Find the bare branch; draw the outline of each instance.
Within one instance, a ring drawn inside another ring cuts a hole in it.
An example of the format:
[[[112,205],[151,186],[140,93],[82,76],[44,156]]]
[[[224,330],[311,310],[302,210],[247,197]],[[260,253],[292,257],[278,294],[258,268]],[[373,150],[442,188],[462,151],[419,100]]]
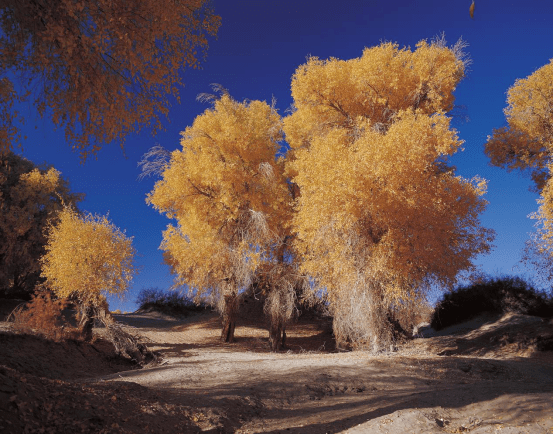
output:
[[[139,182],[146,177],[154,176],[161,176],[164,171],[169,164],[171,157],[171,152],[160,145],[157,145],[153,147],[146,153],[142,156],[142,160],[138,162],[137,166],[142,166],[142,170],[138,178]]]

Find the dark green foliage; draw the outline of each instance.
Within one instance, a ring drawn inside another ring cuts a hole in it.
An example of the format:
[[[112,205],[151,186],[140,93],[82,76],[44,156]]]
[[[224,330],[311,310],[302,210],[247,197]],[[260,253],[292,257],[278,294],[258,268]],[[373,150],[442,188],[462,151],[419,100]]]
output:
[[[552,318],[553,313],[552,296],[537,290],[519,277],[502,277],[498,278],[487,278],[478,283],[467,286],[461,286],[450,292],[446,293],[436,306],[431,321],[431,325],[434,329],[439,330],[448,326],[463,322],[485,312],[498,313],[498,314],[511,312],[548,318]]]
[[[171,315],[186,315],[192,312],[197,312],[204,311],[207,307],[203,304],[197,304],[192,300],[186,296],[176,291],[165,291],[155,287],[147,288],[141,290],[135,302],[139,305],[139,310],[152,310]]]

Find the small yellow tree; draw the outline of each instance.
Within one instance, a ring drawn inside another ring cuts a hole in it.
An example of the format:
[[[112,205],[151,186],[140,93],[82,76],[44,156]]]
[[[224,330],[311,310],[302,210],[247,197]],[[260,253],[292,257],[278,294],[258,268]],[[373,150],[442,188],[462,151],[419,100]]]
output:
[[[361,57],[347,61],[310,59],[296,71],[292,81],[292,94],[296,111],[283,121],[286,138],[292,149],[287,168],[289,174],[301,190],[292,229],[297,233],[296,248],[302,254],[301,269],[325,289],[334,318],[334,331],[338,342],[372,343],[377,349],[390,339],[390,330],[387,326],[388,310],[392,304],[416,298],[424,283],[433,280],[446,284],[453,282],[458,272],[471,268],[471,257],[488,251],[493,233],[481,227],[478,218],[485,207],[485,181],[478,178],[467,180],[454,174],[454,169],[446,164],[447,158],[458,150],[461,144],[446,114],[453,106],[453,91],[464,75],[465,61],[462,42],[449,49],[442,38],[431,42],[421,41],[413,51],[388,42],[366,50]]]
[[[538,212],[532,216],[541,223],[538,236],[532,238],[536,245],[534,249],[552,259],[552,251],[553,223],[552,219],[553,201],[552,191],[553,139],[553,64],[551,59],[550,62],[536,71],[525,79],[519,79],[508,91],[508,106],[504,111],[509,126],[494,131],[485,146],[485,152],[490,158],[493,165],[505,168],[509,171],[514,170],[529,171],[534,182],[536,191],[540,192],[539,207]]]
[[[42,258],[42,275],[46,280],[46,285],[62,298],[70,298],[77,302],[81,311],[80,327],[86,340],[91,340],[94,312],[106,304],[103,293],[121,295],[126,291],[133,276],[137,271],[133,263],[135,252],[131,240],[104,216],[81,215],[69,207],[65,207],[59,216],[59,223],[50,227],[46,249],[46,253]]]
[[[248,287],[261,266],[276,263],[288,232],[291,208],[288,186],[283,175],[284,165],[282,159],[275,160],[281,138],[281,119],[273,107],[262,101],[236,102],[224,91],[222,96],[214,101],[214,106],[195,119],[193,125],[182,132],[181,149],[174,151],[168,164],[164,167],[162,180],[158,181],[146,201],[169,218],[177,220],[177,226],[169,225],[163,236],[161,247],[165,252],[165,260],[176,275],[176,285],[186,286],[198,297],[210,299],[215,302],[223,318],[222,341],[233,342],[239,291]]]

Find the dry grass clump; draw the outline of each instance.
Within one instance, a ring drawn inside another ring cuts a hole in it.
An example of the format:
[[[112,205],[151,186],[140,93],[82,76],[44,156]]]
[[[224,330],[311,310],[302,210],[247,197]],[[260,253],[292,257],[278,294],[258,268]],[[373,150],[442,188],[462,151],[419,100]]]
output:
[[[48,339],[56,341],[61,341],[67,339],[76,339],[79,335],[79,331],[65,322],[62,311],[67,308],[68,304],[67,300],[63,299],[56,299],[49,291],[39,291],[32,296],[31,300],[27,303],[21,304],[12,311],[7,320],[13,322],[13,328],[17,331],[23,333],[40,335]]]

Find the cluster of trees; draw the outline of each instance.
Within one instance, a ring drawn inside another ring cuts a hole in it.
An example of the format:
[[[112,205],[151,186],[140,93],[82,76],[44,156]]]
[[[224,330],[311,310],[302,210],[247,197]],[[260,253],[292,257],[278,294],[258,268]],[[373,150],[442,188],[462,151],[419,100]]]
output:
[[[266,288],[266,310],[270,315],[270,340],[275,350],[283,344],[285,324],[292,314],[299,287],[303,297],[323,295],[334,318],[334,332],[339,344],[349,342],[380,347],[391,339],[390,308],[416,300],[431,281],[450,286],[460,271],[471,269],[473,256],[489,251],[494,234],[481,226],[478,217],[485,207],[485,181],[478,178],[467,180],[455,175],[447,160],[461,145],[447,115],[453,106],[453,91],[464,75],[466,64],[462,42],[448,48],[443,38],[431,42],[421,41],[413,51],[388,42],[364,51],[362,57],[348,61],[311,58],[297,70],[292,80],[293,113],[282,120],[271,105],[258,101],[236,102],[225,92],[182,133],[182,150],[176,150],[159,168],[162,176],[146,201],[175,221],[165,232],[161,247],[179,285],[185,283],[198,298],[213,297],[223,316],[223,340],[231,342],[239,291],[253,286]],[[284,157],[278,155],[279,141],[285,139],[291,148]]]
[[[263,280],[269,290],[267,309],[272,319],[271,345],[277,349],[281,344],[286,318],[293,311],[296,282],[299,278],[292,257],[291,232],[292,202],[294,189],[285,176],[285,160],[276,157],[282,137],[282,121],[275,108],[261,101],[237,103],[225,91],[220,99],[215,99],[213,108],[196,118],[193,124],[182,133],[182,149],[172,153],[170,161],[163,169],[163,176],[147,199],[156,209],[177,221],[177,226],[169,225],[163,236],[162,248],[165,252],[165,260],[177,278],[177,283],[196,290],[198,298],[208,298],[223,314],[222,340],[233,341],[239,291]]]
[[[182,133],[181,148],[168,155],[158,148],[157,159],[143,161],[145,171],[157,169],[161,176],[146,201],[175,222],[166,229],[161,247],[179,286],[187,285],[196,298],[213,301],[223,316],[222,340],[232,341],[239,291],[263,288],[270,325],[270,344],[275,351],[284,345],[285,327],[293,312],[297,297],[324,298],[334,319],[334,332],[339,346],[350,343],[380,348],[392,339],[391,311],[420,300],[431,283],[451,288],[460,272],[471,270],[473,257],[489,251],[495,232],[480,225],[479,216],[486,208],[486,182],[480,178],[462,179],[446,162],[463,144],[449,124],[456,86],[464,76],[467,61],[462,40],[450,48],[442,38],[420,42],[413,51],[388,42],[364,51],[362,57],[350,60],[310,58],[292,77],[293,112],[283,119],[265,101],[236,102],[223,90],[220,97],[210,96],[214,106],[203,113]],[[507,115],[509,127],[495,131],[485,148],[493,163],[511,169],[530,170],[541,196],[537,217],[542,223],[536,245],[543,258],[552,258],[552,61],[525,80],[518,81],[509,91]],[[291,149],[281,156],[279,142],[284,139]]]
[[[95,2],[15,0],[0,1],[0,290],[4,296],[28,299],[34,290],[44,284],[60,298],[68,298],[79,304],[81,311],[81,325],[85,338],[91,338],[92,316],[106,308],[103,292],[120,294],[125,291],[136,269],[133,265],[134,250],[130,240],[105,217],[81,214],[75,206],[83,197],[70,191],[67,181],[52,167],[39,167],[12,152],[20,137],[17,123],[24,121],[14,108],[14,104],[31,98],[41,116],[48,114],[56,126],[65,128],[67,143],[80,152],[83,162],[90,154],[94,155],[104,143],[118,142],[122,145],[127,134],[148,127],[154,132],[161,127],[160,117],[167,114],[171,96],[179,100],[178,89],[184,68],[197,68],[206,53],[208,37],[215,36],[220,25],[220,17],[215,14],[208,0],[165,0],[130,2],[123,0],[100,0]]]
[[[472,269],[472,258],[489,250],[495,233],[480,225],[479,216],[486,207],[486,182],[478,177],[468,180],[456,175],[448,160],[463,144],[450,124],[455,88],[464,77],[467,61],[462,40],[450,48],[442,37],[419,43],[413,51],[388,42],[365,50],[360,58],[348,60],[311,58],[292,76],[293,111],[283,119],[273,106],[261,101],[236,102],[224,89],[219,96],[203,96],[213,104],[182,133],[181,148],[168,155],[158,148],[149,154],[160,158],[143,162],[145,171],[158,170],[161,177],[146,201],[175,222],[163,234],[162,250],[179,286],[187,286],[198,300],[206,300],[216,305],[223,317],[222,340],[233,341],[239,293],[248,289],[262,292],[270,325],[270,345],[275,351],[285,345],[285,325],[294,313],[298,298],[324,298],[333,317],[337,342],[381,347],[391,339],[391,310],[421,299],[429,283],[452,286],[459,272]],[[11,294],[28,292],[42,282],[60,297],[71,297],[81,305],[83,333],[90,338],[93,314],[105,304],[102,292],[124,293],[135,271],[132,242],[105,217],[82,214],[75,207],[81,196],[70,192],[67,183],[54,168],[39,168],[10,151],[17,138],[15,102],[27,98],[31,89],[40,114],[49,113],[54,123],[65,128],[67,140],[85,158],[107,142],[122,141],[127,133],[146,127],[160,128],[160,115],[167,114],[170,94],[176,97],[183,67],[195,67],[207,48],[207,37],[216,34],[220,21],[206,0],[127,2],[123,0],[103,0],[92,3],[7,0],[0,5],[0,42],[2,58],[0,92],[0,287]],[[496,130],[485,146],[493,165],[529,171],[541,196],[538,213],[539,230],[530,249],[552,262],[552,61],[508,90],[507,127]],[[7,74],[21,79],[15,87]]]

